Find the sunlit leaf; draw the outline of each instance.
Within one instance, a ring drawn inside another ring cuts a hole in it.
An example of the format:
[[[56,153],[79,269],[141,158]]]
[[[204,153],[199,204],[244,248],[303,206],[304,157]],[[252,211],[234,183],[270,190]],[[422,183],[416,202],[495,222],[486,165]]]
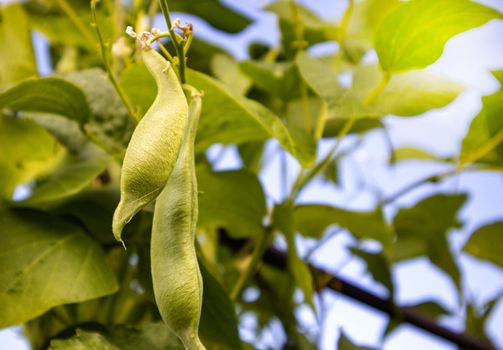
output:
[[[460,158],[461,163],[480,162],[485,162],[499,165],[503,164],[503,118],[501,118],[503,111],[503,90],[492,95],[483,97],[482,102],[483,106],[481,112],[473,119],[468,132],[463,140]]]
[[[2,62],[0,66],[0,86],[11,83],[14,83],[37,75],[37,71],[34,53],[32,46],[30,26],[29,21],[23,9],[20,4],[12,3],[8,5],[0,5],[0,62]]]
[[[117,290],[117,284],[114,276],[108,266],[101,248],[77,226],[71,222],[61,219],[57,219],[39,212],[19,211],[2,211],[0,215],[0,264],[3,268],[0,272],[0,327],[15,325],[34,318],[57,305],[79,302],[110,294]]]
[[[400,4],[400,0],[364,0],[354,3],[345,32],[343,44],[345,54],[355,61],[358,61],[365,52],[373,47],[373,39],[377,29],[389,12]]]
[[[56,78],[43,78],[41,79],[24,81],[5,91],[0,94],[0,108],[8,108],[14,111],[34,111],[39,112],[52,113],[64,116],[81,124],[87,123],[89,116],[89,109],[83,92],[73,84],[64,80]]]
[[[107,166],[110,162],[110,157],[101,155],[85,160],[80,161],[76,160],[71,160],[64,162],[46,177],[40,180],[34,188],[29,198],[16,205],[22,206],[37,207],[56,202],[79,192],[89,185]]]
[[[50,167],[52,159],[57,159],[60,149],[55,139],[43,128],[31,121],[13,117],[9,117],[0,113],[0,198],[10,199],[13,191],[16,185],[24,183],[34,178],[36,175]]]
[[[501,253],[501,249],[503,242],[503,222],[497,222],[480,227],[473,233],[463,249],[463,250],[471,255],[480,259],[489,261],[503,268],[503,256]]]
[[[495,10],[478,3],[467,0],[413,0],[403,3],[386,17],[380,26],[375,37],[375,48],[379,57],[380,64],[384,71],[395,72],[415,68],[423,68],[433,63],[441,56],[445,44],[449,39],[457,34],[482,25],[493,19],[502,19],[503,15]]]
[[[450,103],[463,91],[459,84],[455,83],[430,72],[422,70],[413,70],[393,75],[385,88],[369,103],[368,107],[373,109],[375,113],[383,115],[392,114],[400,116],[412,116],[419,115],[429,110],[446,106]],[[353,91],[362,102],[379,83],[382,78],[382,74],[377,65],[361,65],[354,71],[353,84]]]
[[[276,139],[284,149],[298,159],[301,164],[308,166],[313,164],[315,155],[298,145],[289,133],[286,127],[279,118],[264,106],[253,100],[247,99],[232,92],[223,84],[208,76],[195,71],[188,70],[188,81],[193,85],[204,92],[205,96],[200,124],[198,130],[196,150],[203,150],[215,143],[231,143],[238,144],[249,141],[260,141],[272,137]]]

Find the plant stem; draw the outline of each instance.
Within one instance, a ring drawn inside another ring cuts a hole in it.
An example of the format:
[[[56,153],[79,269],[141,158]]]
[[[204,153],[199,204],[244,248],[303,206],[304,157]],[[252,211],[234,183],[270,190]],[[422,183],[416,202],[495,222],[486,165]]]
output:
[[[364,105],[368,105],[372,103],[377,96],[382,92],[389,82],[392,75],[388,72],[384,72],[384,74],[381,80],[377,86],[366,96],[363,102]]]
[[[335,154],[343,138],[349,131],[353,125],[355,121],[355,117],[351,117],[344,125],[338,135],[335,143],[328,153],[317,165],[310,169],[305,173],[301,170],[298,175],[292,187],[290,195],[285,202],[290,203],[294,201],[305,186],[309,183],[311,179],[325,169]]]
[[[91,0],[91,9],[93,22],[92,25],[95,29],[98,37],[101,53],[103,63],[107,72],[108,77],[128,111],[129,115],[137,122],[141,119],[139,117],[134,111],[134,109],[130,103],[125,93],[121,87],[118,83],[114,73],[111,69],[108,58],[107,51],[102,35],[97,22],[96,10],[96,6],[97,0]]]
[[[175,33],[170,16],[169,6],[168,8],[167,0],[159,0],[164,17],[172,40],[171,41],[173,45],[177,55],[179,63],[178,67],[179,69],[179,77],[182,84],[186,84],[185,69],[186,64],[185,59],[185,53],[183,48]]]
[[[252,254],[251,260],[246,268],[246,270],[242,272],[238,280],[231,290],[230,296],[231,300],[236,301],[246,283],[253,274],[257,270],[258,266],[262,260],[262,257],[265,251],[269,244],[272,237],[272,229],[268,226],[260,235],[257,240],[255,246],[254,250]]]

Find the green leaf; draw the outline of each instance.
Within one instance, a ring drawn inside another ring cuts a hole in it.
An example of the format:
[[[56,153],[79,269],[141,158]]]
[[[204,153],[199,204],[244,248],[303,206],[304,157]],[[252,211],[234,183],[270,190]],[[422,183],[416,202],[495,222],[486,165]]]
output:
[[[306,53],[302,52],[297,55],[296,62],[301,76],[310,88],[319,96],[328,103],[329,113],[328,119],[371,117],[382,117],[383,113],[363,104],[358,96],[354,94],[352,90],[347,89],[342,86],[339,81],[339,72],[335,71],[331,65],[318,59],[311,57]]]
[[[16,185],[24,183],[32,179],[38,174],[50,167],[52,160],[57,158],[61,150],[57,142],[45,129],[31,121],[13,117],[8,117],[0,114],[0,159],[0,198],[11,199],[12,193]]]
[[[225,227],[229,232],[232,237],[244,237],[255,236],[262,231],[262,221],[267,212],[265,198],[263,190],[257,176],[245,170],[214,172],[206,165],[197,167],[198,189],[201,193],[199,197],[199,214],[198,225],[202,227]]]
[[[157,93],[157,89],[154,78],[151,75],[142,61],[138,61],[124,69],[121,74],[119,83],[124,91],[136,112],[141,116],[145,114],[149,108],[153,103]]]
[[[316,14],[304,6],[297,4],[293,4],[285,0],[279,0],[265,7],[265,9],[274,13],[279,17],[279,26],[281,33],[281,40],[282,46],[288,56],[292,56],[296,51],[297,47],[300,43],[297,42],[297,18],[302,23],[304,32],[303,38],[308,46],[317,43],[337,39],[339,34],[339,28],[335,23],[322,19]]]
[[[100,350],[184,350],[184,347],[178,339],[167,327],[164,323],[146,323],[138,327],[122,326],[115,326],[109,330],[106,334],[102,334],[94,332],[89,332],[79,329],[76,330],[76,335],[68,339],[62,340],[52,340],[50,350],[87,350],[87,349]]]
[[[386,72],[395,72],[415,68],[423,68],[433,63],[441,56],[446,42],[453,36],[473,28],[480,26],[493,19],[502,19],[503,15],[491,8],[468,0],[413,0],[404,3],[389,14],[380,26],[375,37],[375,46],[381,66]]]
[[[84,301],[110,294],[118,290],[115,277],[107,265],[105,257],[100,247],[82,231],[80,227],[66,220],[54,218],[41,212],[25,211],[2,211],[0,215],[0,265],[2,269],[0,273],[0,327],[5,327],[25,322],[58,305]]]
[[[390,244],[393,237],[393,233],[388,224],[385,222],[382,211],[378,209],[371,212],[360,212],[352,211],[325,205],[308,204],[295,206],[294,214],[295,225],[298,231],[307,237],[320,238],[329,226],[334,225],[347,229],[356,237],[360,239],[374,239],[386,245]]]
[[[56,78],[43,78],[41,79],[24,81],[14,86],[0,94],[0,108],[8,108],[14,111],[33,111],[57,114],[68,118],[75,121],[80,124],[87,123],[89,116],[89,109],[83,92],[73,84],[64,80]]]
[[[99,333],[92,332],[88,332],[78,329],[77,328],[76,335],[68,339],[62,340],[55,339],[51,341],[50,350],[84,350],[88,349],[103,350],[121,350],[121,348],[115,346],[108,341],[104,336]]]
[[[363,250],[359,249],[355,247],[350,248],[352,254],[357,256],[365,262],[367,266],[368,272],[372,275],[373,279],[383,285],[389,291],[391,299],[393,297],[394,287],[391,272],[391,267],[390,262],[388,258],[383,252],[373,253],[367,252]]]
[[[402,309],[410,309],[416,311],[433,319],[437,319],[441,316],[448,315],[450,312],[438,303],[434,301],[424,301],[418,303],[402,305],[401,306]],[[403,324],[391,318],[390,318],[383,334],[387,336]]]
[[[415,70],[393,75],[384,89],[367,106],[373,110],[373,115],[384,115],[393,114],[399,116],[413,116],[422,114],[429,110],[446,106],[459,96],[462,91],[462,86],[437,75],[423,70]],[[383,76],[377,65],[359,65],[354,72],[353,85],[353,91],[359,100],[363,101],[380,82]]]
[[[340,350],[370,350],[372,349],[367,347],[356,345],[341,331],[341,334],[338,341],[337,349]]]
[[[112,235],[111,224],[114,211],[119,201],[119,189],[115,187],[104,187],[100,188],[85,190],[73,196],[67,198],[63,201],[54,206],[51,206],[51,212],[61,216],[69,217],[73,218],[83,225],[88,232],[98,241],[102,243],[117,243]]]
[[[503,70],[496,70],[491,72],[496,79],[503,85]]]
[[[200,264],[201,273],[203,280],[203,300],[201,318],[199,332],[203,342],[205,345],[224,350],[237,350],[241,349],[241,343],[238,331],[238,323],[234,306],[227,293],[221,285],[206,269],[203,264]]]
[[[22,202],[16,203],[16,205],[30,207],[39,207],[56,202],[73,195],[79,192],[89,185],[100,173],[104,171],[110,162],[110,157],[104,155],[80,161],[73,159],[65,162],[45,178],[41,179],[34,188],[30,197]]]
[[[401,209],[395,217],[393,222],[397,236],[397,242],[395,248],[394,260],[409,259],[421,255],[427,255],[433,264],[437,266],[449,275],[458,287],[460,286],[460,274],[459,269],[450,251],[447,237],[448,229],[459,226],[456,215],[467,199],[466,194],[438,194],[422,200],[412,207]],[[402,244],[405,243],[413,248],[408,251],[409,255],[405,254],[402,250]]]
[[[400,0],[366,0],[354,3],[345,32],[343,43],[344,53],[349,56],[352,60],[356,62],[360,60],[364,53],[373,47],[373,39],[377,29],[389,12],[400,4]]]
[[[442,162],[453,162],[454,160],[450,157],[441,157],[423,149],[414,147],[407,146],[403,146],[395,149],[394,148],[392,156],[389,163],[395,164],[399,162],[411,160],[431,161]]]
[[[503,164],[503,118],[501,118],[503,111],[503,90],[492,95],[483,97],[482,102],[483,106],[481,111],[473,120],[467,134],[463,139],[460,157],[460,162],[463,164],[474,162],[482,162],[499,165]]]
[[[496,348],[492,343],[486,331],[487,322],[493,311],[495,307],[501,299],[501,294],[479,306],[471,302],[466,303],[466,317],[465,321],[466,325],[465,328],[468,333],[474,336],[483,340],[488,344],[490,348]]]
[[[222,84],[209,76],[192,70],[188,70],[188,82],[200,90],[204,91],[205,97],[197,138],[196,151],[201,151],[215,143],[227,144],[231,143],[238,144],[250,141],[261,141],[273,136],[287,152],[291,153],[303,166],[311,166],[315,159],[315,154],[311,154],[296,143],[281,120],[264,106],[253,100],[247,99],[232,92]]]
[[[240,64],[234,59],[225,54],[215,54],[211,60],[211,70],[214,75],[217,79],[221,81],[229,87],[234,92],[239,95],[245,95],[247,91],[248,91],[252,84],[249,78],[244,74],[240,68]]]
[[[85,70],[74,72],[65,76],[65,79],[71,82],[80,88],[85,94],[91,113],[89,121],[83,126],[87,134],[91,136],[93,141],[98,144],[110,154],[122,158],[134,128],[134,124],[121,100],[113,86],[107,78],[105,72],[98,68],[94,68]]]
[[[473,233],[463,249],[464,251],[477,258],[489,261],[503,268],[503,256],[500,249],[503,245],[503,222],[500,221],[480,227]]]
[[[301,80],[295,64],[292,62],[283,62],[269,63],[257,61],[245,61],[240,63],[240,70],[249,77],[257,87],[269,94],[280,99],[284,102],[298,98],[300,95]]]
[[[169,2],[170,10],[190,13],[200,17],[216,28],[231,33],[237,33],[245,29],[251,22],[249,19],[240,13],[234,11],[217,0],[207,0],[203,1],[197,0],[173,0]]]
[[[35,77],[37,73],[35,58],[32,46],[31,35],[28,18],[20,4],[0,5],[0,62],[3,62],[0,66],[0,86],[11,83],[14,83],[30,77]]]
[[[311,306],[312,309],[315,310],[313,296],[313,280],[312,275],[306,263],[299,257],[295,242],[295,234],[296,234],[293,217],[293,208],[284,204],[279,204],[274,207],[273,212],[273,225],[283,232],[288,246],[288,267],[293,276],[296,283],[302,291],[304,295],[304,301]]]

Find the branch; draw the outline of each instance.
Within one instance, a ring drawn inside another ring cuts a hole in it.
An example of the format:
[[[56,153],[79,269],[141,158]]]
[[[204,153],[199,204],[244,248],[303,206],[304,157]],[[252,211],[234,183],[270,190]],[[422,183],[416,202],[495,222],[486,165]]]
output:
[[[333,291],[340,293],[388,315],[388,316],[401,323],[407,323],[432,334],[458,345],[460,348],[470,350],[495,350],[494,347],[483,340],[462,332],[457,332],[441,325],[429,317],[411,308],[396,307],[390,299],[385,299],[361,288],[339,276],[333,275],[322,269],[312,264],[307,264],[314,276],[325,276],[328,281],[317,289],[327,288]],[[287,257],[286,253],[277,249],[272,247],[268,247],[265,252],[263,258],[264,263],[282,270],[287,270]],[[246,244],[247,240],[237,240],[231,239],[223,232],[221,232],[221,243],[234,249],[238,249]]]

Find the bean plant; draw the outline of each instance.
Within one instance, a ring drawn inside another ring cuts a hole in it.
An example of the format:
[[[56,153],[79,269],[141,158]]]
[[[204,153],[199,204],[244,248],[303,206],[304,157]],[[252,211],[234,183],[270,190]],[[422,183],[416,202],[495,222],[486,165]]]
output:
[[[274,46],[252,41],[246,60],[237,60],[217,43],[204,40],[197,25],[179,20],[177,12],[199,17],[216,30],[232,35],[246,30],[254,21],[225,3],[214,0],[100,0],[31,0],[0,5],[0,328],[22,325],[23,333],[33,349],[155,349],[318,349],[326,328],[323,294],[336,290],[389,314],[390,318],[383,339],[406,321],[468,348],[489,349],[495,348],[484,327],[498,299],[478,304],[463,281],[458,252],[449,245],[448,234],[462,227],[458,214],[470,197],[459,191],[437,191],[406,207],[396,201],[426,184],[438,184],[463,172],[501,172],[503,168],[503,89],[482,98],[482,108],[469,127],[457,154],[443,158],[418,148],[396,147],[390,142],[385,118],[413,118],[452,103],[463,91],[463,86],[425,68],[439,59],[449,38],[503,17],[499,11],[471,0],[348,0],[342,18],[330,21],[294,0],[277,0],[264,6],[264,10],[276,15],[280,42]],[[418,180],[411,176],[408,185],[391,196],[375,195],[369,211],[355,210],[351,204],[336,206],[303,200],[314,185],[329,189],[345,187],[341,165],[358,151],[369,136],[379,134],[389,143],[389,167],[413,159],[444,164],[446,171]],[[419,257],[427,258],[457,290],[456,311],[429,300],[406,306],[395,302],[394,266]],[[348,256],[363,262],[381,294],[355,288],[314,263],[316,254],[334,237],[344,233],[352,238]],[[485,223],[473,232],[461,252],[502,268],[503,221]],[[435,322],[440,316],[464,313],[464,332],[453,334]],[[45,40],[51,74],[39,73],[33,45]],[[282,170],[275,174],[282,188],[280,197],[268,193],[266,170],[273,165]],[[333,348],[364,350],[343,333]],[[335,52],[317,56],[313,48],[324,43],[337,43]],[[222,171],[221,160],[232,151],[239,165]],[[317,328],[309,330],[299,310],[313,315]],[[273,326],[281,335],[272,340],[264,338]],[[503,71],[491,72],[503,85]],[[411,314],[427,321],[411,321]]]

